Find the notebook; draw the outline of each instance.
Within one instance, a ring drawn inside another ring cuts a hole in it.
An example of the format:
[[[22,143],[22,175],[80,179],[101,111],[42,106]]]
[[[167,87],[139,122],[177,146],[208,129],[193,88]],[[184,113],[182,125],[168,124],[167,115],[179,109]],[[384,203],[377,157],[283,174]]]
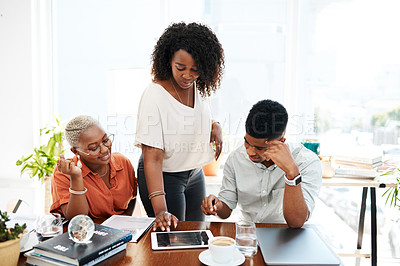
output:
[[[285,228],[256,228],[257,239],[265,262],[268,265],[313,265],[317,266],[321,265],[328,266],[342,265],[339,258],[329,246],[321,238],[317,232],[315,226],[308,225],[307,227],[295,229]]]

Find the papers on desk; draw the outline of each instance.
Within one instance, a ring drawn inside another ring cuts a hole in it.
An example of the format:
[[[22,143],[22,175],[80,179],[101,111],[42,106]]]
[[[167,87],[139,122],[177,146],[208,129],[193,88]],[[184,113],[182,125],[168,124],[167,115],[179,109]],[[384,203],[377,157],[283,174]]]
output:
[[[25,223],[27,227],[26,227],[25,231],[26,231],[23,235],[20,242],[20,252],[24,252],[29,250],[33,248],[32,247],[38,243],[37,237],[35,232],[37,215],[31,214],[26,214],[8,213],[10,220],[6,223],[7,227],[14,227],[15,224],[23,225]]]
[[[139,238],[153,225],[155,218],[149,217],[139,217],[119,215],[113,215],[102,223],[103,225],[123,230],[128,231],[132,234],[132,240],[129,242],[138,242]]]
[[[20,226],[21,225],[25,223],[27,227],[26,226],[26,231],[31,231],[36,228],[36,223],[37,215],[31,214],[22,214],[12,213],[8,213],[10,219],[7,223],[8,228],[9,227],[13,227],[17,222]]]

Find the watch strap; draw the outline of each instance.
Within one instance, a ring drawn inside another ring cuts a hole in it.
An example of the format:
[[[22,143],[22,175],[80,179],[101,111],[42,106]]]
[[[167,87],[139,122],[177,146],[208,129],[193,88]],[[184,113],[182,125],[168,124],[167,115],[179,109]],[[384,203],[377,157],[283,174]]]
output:
[[[286,184],[292,186],[296,186],[302,182],[302,177],[300,173],[299,175],[294,178],[295,179],[290,180],[285,176],[287,175],[284,175],[285,181]]]

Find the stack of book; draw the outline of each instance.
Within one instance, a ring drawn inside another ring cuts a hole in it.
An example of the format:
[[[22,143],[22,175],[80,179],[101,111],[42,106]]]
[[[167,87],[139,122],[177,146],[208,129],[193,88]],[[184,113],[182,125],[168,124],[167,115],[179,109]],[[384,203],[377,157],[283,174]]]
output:
[[[70,239],[67,232],[61,235],[45,241],[33,247],[33,250],[24,254],[27,258],[27,264],[34,265],[94,265],[126,249],[127,244],[132,238],[132,234],[126,231],[105,226],[96,224],[94,233],[89,243],[83,244],[76,243]]]
[[[335,176],[344,176],[364,178],[373,178],[377,176],[377,171],[378,167],[382,165],[382,155],[368,156],[361,156],[339,155],[334,156],[335,172]]]

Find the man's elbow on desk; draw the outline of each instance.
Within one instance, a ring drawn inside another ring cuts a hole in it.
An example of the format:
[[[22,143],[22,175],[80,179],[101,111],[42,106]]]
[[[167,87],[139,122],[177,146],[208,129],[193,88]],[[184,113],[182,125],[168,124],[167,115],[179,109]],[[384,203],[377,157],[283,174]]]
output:
[[[301,228],[304,224],[304,222],[300,222],[301,221],[297,222],[287,222],[288,227],[291,228]]]
[[[285,215],[284,213],[284,218],[289,228],[301,228],[307,220],[308,214],[308,210],[307,210],[305,215],[301,214],[295,214]]]

